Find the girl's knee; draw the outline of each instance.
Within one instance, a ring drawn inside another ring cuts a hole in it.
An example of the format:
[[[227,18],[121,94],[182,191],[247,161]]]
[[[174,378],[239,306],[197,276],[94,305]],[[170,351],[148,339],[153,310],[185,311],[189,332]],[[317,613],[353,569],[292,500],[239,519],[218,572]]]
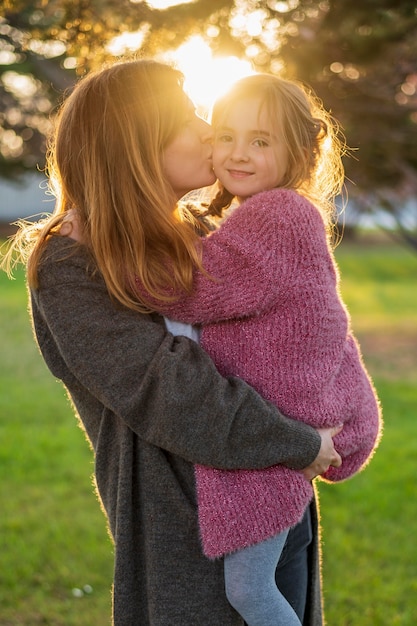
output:
[[[246,580],[226,579],[225,582],[225,588],[226,596],[230,604],[243,616],[246,612],[247,608],[253,606],[254,600],[254,587]]]

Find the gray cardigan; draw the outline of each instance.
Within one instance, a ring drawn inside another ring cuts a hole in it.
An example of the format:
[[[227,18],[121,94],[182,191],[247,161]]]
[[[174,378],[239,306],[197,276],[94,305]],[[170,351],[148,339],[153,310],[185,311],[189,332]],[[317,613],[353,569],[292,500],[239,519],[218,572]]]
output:
[[[63,382],[94,451],[97,491],[107,517],[115,548],[113,616],[115,626],[241,626],[244,622],[229,605],[224,594],[222,560],[210,561],[203,556],[199,542],[193,464],[198,463],[226,469],[267,467],[278,462],[299,470],[314,461],[320,446],[320,438],[314,430],[302,423],[287,419],[239,379],[221,377],[204,351],[191,340],[166,333],[162,317],[142,315],[119,306],[110,299],[101,275],[91,272],[92,261],[81,246],[66,238],[54,237],[48,242],[39,273],[39,288],[31,292],[31,307],[34,330],[40,350],[52,374]],[[312,553],[311,587],[308,626],[322,626],[318,543],[316,539]]]

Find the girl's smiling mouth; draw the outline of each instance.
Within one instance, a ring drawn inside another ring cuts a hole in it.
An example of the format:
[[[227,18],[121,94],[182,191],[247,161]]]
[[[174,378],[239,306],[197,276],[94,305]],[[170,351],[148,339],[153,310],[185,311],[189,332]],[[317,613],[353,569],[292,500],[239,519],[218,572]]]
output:
[[[242,170],[231,169],[227,170],[230,176],[234,178],[245,178],[250,176],[254,173],[245,171]]]

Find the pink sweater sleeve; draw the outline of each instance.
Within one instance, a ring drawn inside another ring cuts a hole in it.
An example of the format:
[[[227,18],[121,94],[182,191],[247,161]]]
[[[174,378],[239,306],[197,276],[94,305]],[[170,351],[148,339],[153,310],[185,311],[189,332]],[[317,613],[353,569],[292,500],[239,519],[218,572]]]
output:
[[[192,324],[205,324],[260,314],[285,297],[286,283],[296,272],[298,258],[292,251],[299,248],[299,242],[315,247],[313,240],[318,238],[317,244],[327,251],[323,223],[317,209],[296,193],[288,190],[275,190],[256,195],[237,208],[218,230],[203,240],[203,265],[210,276],[195,271],[193,292],[179,301],[162,307],[161,312],[168,317]]]

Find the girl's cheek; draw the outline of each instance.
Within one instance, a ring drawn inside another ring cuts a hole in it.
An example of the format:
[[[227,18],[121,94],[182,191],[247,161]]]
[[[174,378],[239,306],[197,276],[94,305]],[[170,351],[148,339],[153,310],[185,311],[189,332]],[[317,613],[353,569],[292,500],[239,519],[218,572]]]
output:
[[[215,166],[220,163],[220,162],[222,158],[222,150],[215,146],[213,146],[213,150],[212,155],[213,166]]]

